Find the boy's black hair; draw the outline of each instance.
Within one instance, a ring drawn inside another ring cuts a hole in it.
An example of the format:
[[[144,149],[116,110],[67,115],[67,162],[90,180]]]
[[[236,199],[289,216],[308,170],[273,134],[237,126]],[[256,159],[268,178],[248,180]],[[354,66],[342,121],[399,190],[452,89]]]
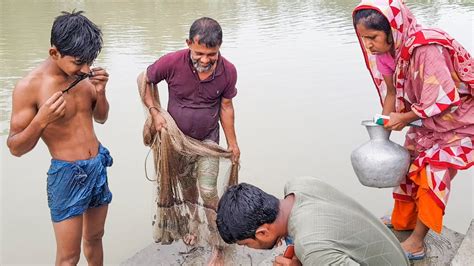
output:
[[[273,223],[277,218],[279,211],[279,200],[275,197],[250,184],[242,183],[237,185],[229,187],[220,200],[218,205],[216,221],[218,230],[222,238],[226,243],[231,244],[237,241],[250,238],[255,239],[255,235],[256,231],[260,225]]]
[[[83,15],[84,11],[77,11],[73,10],[71,13],[63,11],[61,15],[55,18],[51,31],[51,36],[50,43],[56,47],[62,56],[72,56],[80,59],[83,63],[92,64],[99,54],[103,43],[101,30],[96,25]]]
[[[388,45],[393,43],[392,32],[390,24],[386,17],[378,11],[373,9],[362,9],[356,11],[353,18],[354,26],[361,23],[368,29],[377,30],[385,32],[387,37],[387,41]]]
[[[218,22],[212,18],[206,17],[202,17],[193,22],[190,28],[189,35],[189,41],[194,42],[194,37],[199,36],[198,44],[203,44],[209,48],[213,48],[221,45],[223,36],[222,29]]]

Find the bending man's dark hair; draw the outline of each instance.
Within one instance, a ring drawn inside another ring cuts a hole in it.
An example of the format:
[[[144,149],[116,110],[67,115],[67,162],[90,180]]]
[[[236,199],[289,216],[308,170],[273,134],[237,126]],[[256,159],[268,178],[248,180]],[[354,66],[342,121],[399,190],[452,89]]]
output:
[[[212,18],[206,17],[202,17],[193,22],[190,29],[189,34],[189,41],[194,42],[194,38],[197,36],[199,37],[198,44],[202,44],[209,48],[217,47],[221,45],[223,36],[222,29],[218,22]]]
[[[392,32],[390,24],[386,17],[381,13],[376,10],[372,9],[362,9],[356,11],[353,18],[354,26],[360,23],[368,29],[377,30],[385,32],[387,39],[387,44],[392,44],[393,42]]]
[[[273,223],[277,218],[279,210],[279,200],[275,197],[250,184],[242,183],[237,185],[229,187],[219,201],[217,212],[217,228],[222,238],[226,243],[231,244],[237,241],[250,238],[254,239],[256,231],[261,225]]]
[[[62,56],[72,56],[78,58],[84,63],[91,64],[98,56],[101,50],[103,41],[101,30],[92,22],[86,17],[82,15],[83,11],[72,11],[72,13],[63,11],[61,15],[55,18],[51,31],[51,36],[50,43],[56,47]]]

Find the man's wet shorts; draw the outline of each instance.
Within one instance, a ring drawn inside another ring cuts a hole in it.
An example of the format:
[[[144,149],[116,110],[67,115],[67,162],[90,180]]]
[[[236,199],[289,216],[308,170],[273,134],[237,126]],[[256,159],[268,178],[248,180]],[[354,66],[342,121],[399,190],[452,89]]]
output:
[[[107,174],[106,167],[112,166],[113,160],[106,148],[99,144],[99,153],[94,157],[87,160],[81,160],[70,162],[53,159],[51,161],[51,165],[48,172],[47,183],[48,205],[51,212],[51,218],[53,222],[60,222],[66,219],[82,214],[89,208],[97,207],[109,204],[112,199],[112,194],[109,189],[107,179]]]

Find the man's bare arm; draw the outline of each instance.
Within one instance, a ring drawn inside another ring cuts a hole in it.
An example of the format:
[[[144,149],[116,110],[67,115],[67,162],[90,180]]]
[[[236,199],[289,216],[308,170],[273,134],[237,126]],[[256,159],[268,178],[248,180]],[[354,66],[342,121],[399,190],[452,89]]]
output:
[[[232,159],[233,163],[238,163],[240,156],[240,150],[238,146],[237,141],[235,130],[234,121],[235,120],[234,115],[234,111],[233,104],[231,99],[222,98],[221,104],[220,117],[221,122],[223,130],[225,134],[227,142],[229,149],[233,154]]]
[[[138,86],[143,86],[141,85],[145,82],[146,87],[144,90],[144,94],[142,100],[145,105],[148,109],[152,117],[153,123],[157,131],[160,132],[162,127],[166,127],[166,122],[162,115],[160,113],[156,105],[155,107],[153,97],[151,91],[153,88],[152,84],[151,84],[146,75],[146,72],[141,72],[137,78],[137,82]]]
[[[34,148],[42,134],[48,124],[63,116],[64,116],[66,103],[61,92],[54,93],[37,111],[35,100],[35,95],[29,90],[27,82],[22,81],[21,80],[13,91],[12,110],[10,126],[10,132],[7,140],[7,144],[12,154],[18,157],[28,152]]]

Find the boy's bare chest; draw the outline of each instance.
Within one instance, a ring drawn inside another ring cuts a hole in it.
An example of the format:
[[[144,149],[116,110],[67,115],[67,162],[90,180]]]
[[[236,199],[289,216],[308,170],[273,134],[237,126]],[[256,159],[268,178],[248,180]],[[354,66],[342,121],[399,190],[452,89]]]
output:
[[[65,114],[62,118],[57,120],[58,123],[67,122],[79,115],[86,115],[91,116],[92,112],[93,104],[93,96],[92,91],[89,84],[85,83],[86,84],[79,84],[77,85],[67,93],[63,93],[62,97],[65,102]],[[38,102],[38,108],[45,104],[52,95],[58,91],[57,89],[47,89],[41,91]]]

